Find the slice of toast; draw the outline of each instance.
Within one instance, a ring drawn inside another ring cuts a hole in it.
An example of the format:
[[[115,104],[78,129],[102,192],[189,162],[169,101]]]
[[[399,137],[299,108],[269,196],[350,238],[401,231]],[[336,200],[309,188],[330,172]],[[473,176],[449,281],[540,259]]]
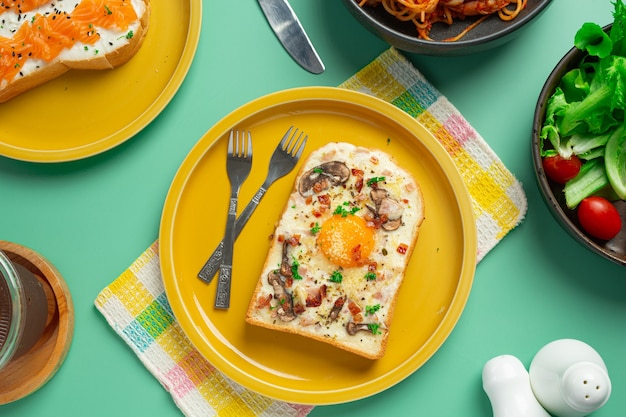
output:
[[[314,151],[306,159],[296,177],[293,189],[276,226],[264,266],[248,307],[246,321],[253,325],[300,335],[321,341],[370,359],[380,359],[385,352],[395,306],[408,263],[413,251],[424,216],[425,207],[421,190],[412,175],[397,164],[391,156],[380,150],[361,147],[346,143],[332,142]]]
[[[151,10],[149,0],[84,0],[76,2],[39,0],[31,10],[24,9],[24,5],[19,0],[6,0],[3,4],[0,29],[0,103],[5,102],[18,95],[60,76],[71,69],[94,70],[111,69],[123,65],[135,55],[143,43],[149,24]]]

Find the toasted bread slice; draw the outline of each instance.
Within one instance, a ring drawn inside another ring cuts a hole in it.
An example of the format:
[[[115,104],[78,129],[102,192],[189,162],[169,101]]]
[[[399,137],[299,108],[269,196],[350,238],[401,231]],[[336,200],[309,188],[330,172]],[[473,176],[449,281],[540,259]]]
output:
[[[361,147],[346,143],[334,142],[315,150],[308,156],[296,177],[294,187],[278,221],[262,271],[248,307],[246,321],[257,326],[300,335],[326,343],[370,359],[380,359],[385,353],[395,305],[424,217],[425,206],[420,188],[411,173],[399,166],[390,155],[380,150]]]

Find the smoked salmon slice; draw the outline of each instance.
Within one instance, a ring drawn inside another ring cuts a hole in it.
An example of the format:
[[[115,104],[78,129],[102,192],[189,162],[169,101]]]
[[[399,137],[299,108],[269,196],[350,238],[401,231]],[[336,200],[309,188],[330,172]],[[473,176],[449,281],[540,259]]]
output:
[[[131,0],[84,0],[76,7],[72,13],[72,17],[80,21],[90,23],[97,27],[101,27],[108,28],[115,27],[121,30],[126,30],[130,22],[134,21],[137,17],[130,1]]]
[[[29,12],[38,8],[52,0],[0,0],[0,8],[4,11],[14,11],[20,14]]]

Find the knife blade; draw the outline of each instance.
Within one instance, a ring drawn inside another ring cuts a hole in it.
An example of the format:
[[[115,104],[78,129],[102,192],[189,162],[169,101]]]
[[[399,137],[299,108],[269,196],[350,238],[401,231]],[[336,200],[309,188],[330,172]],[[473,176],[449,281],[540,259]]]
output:
[[[322,73],[325,69],[324,65],[299,20],[287,0],[257,0],[272,29],[285,49],[298,64],[310,72],[316,74]]]

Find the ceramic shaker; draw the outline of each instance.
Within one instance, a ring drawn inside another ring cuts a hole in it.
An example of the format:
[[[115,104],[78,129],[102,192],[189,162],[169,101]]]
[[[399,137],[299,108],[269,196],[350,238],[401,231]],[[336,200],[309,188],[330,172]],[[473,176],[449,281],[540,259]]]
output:
[[[561,339],[552,342],[540,349],[531,362],[529,373],[531,387],[536,398],[544,408],[556,417],[582,417],[594,412],[605,404],[611,394],[611,384],[606,366],[599,354],[591,347],[585,343],[574,339]]]
[[[482,375],[483,387],[491,402],[494,417],[551,417],[539,403],[532,392],[528,372],[519,359],[511,355],[502,355],[493,358],[484,365]]]

